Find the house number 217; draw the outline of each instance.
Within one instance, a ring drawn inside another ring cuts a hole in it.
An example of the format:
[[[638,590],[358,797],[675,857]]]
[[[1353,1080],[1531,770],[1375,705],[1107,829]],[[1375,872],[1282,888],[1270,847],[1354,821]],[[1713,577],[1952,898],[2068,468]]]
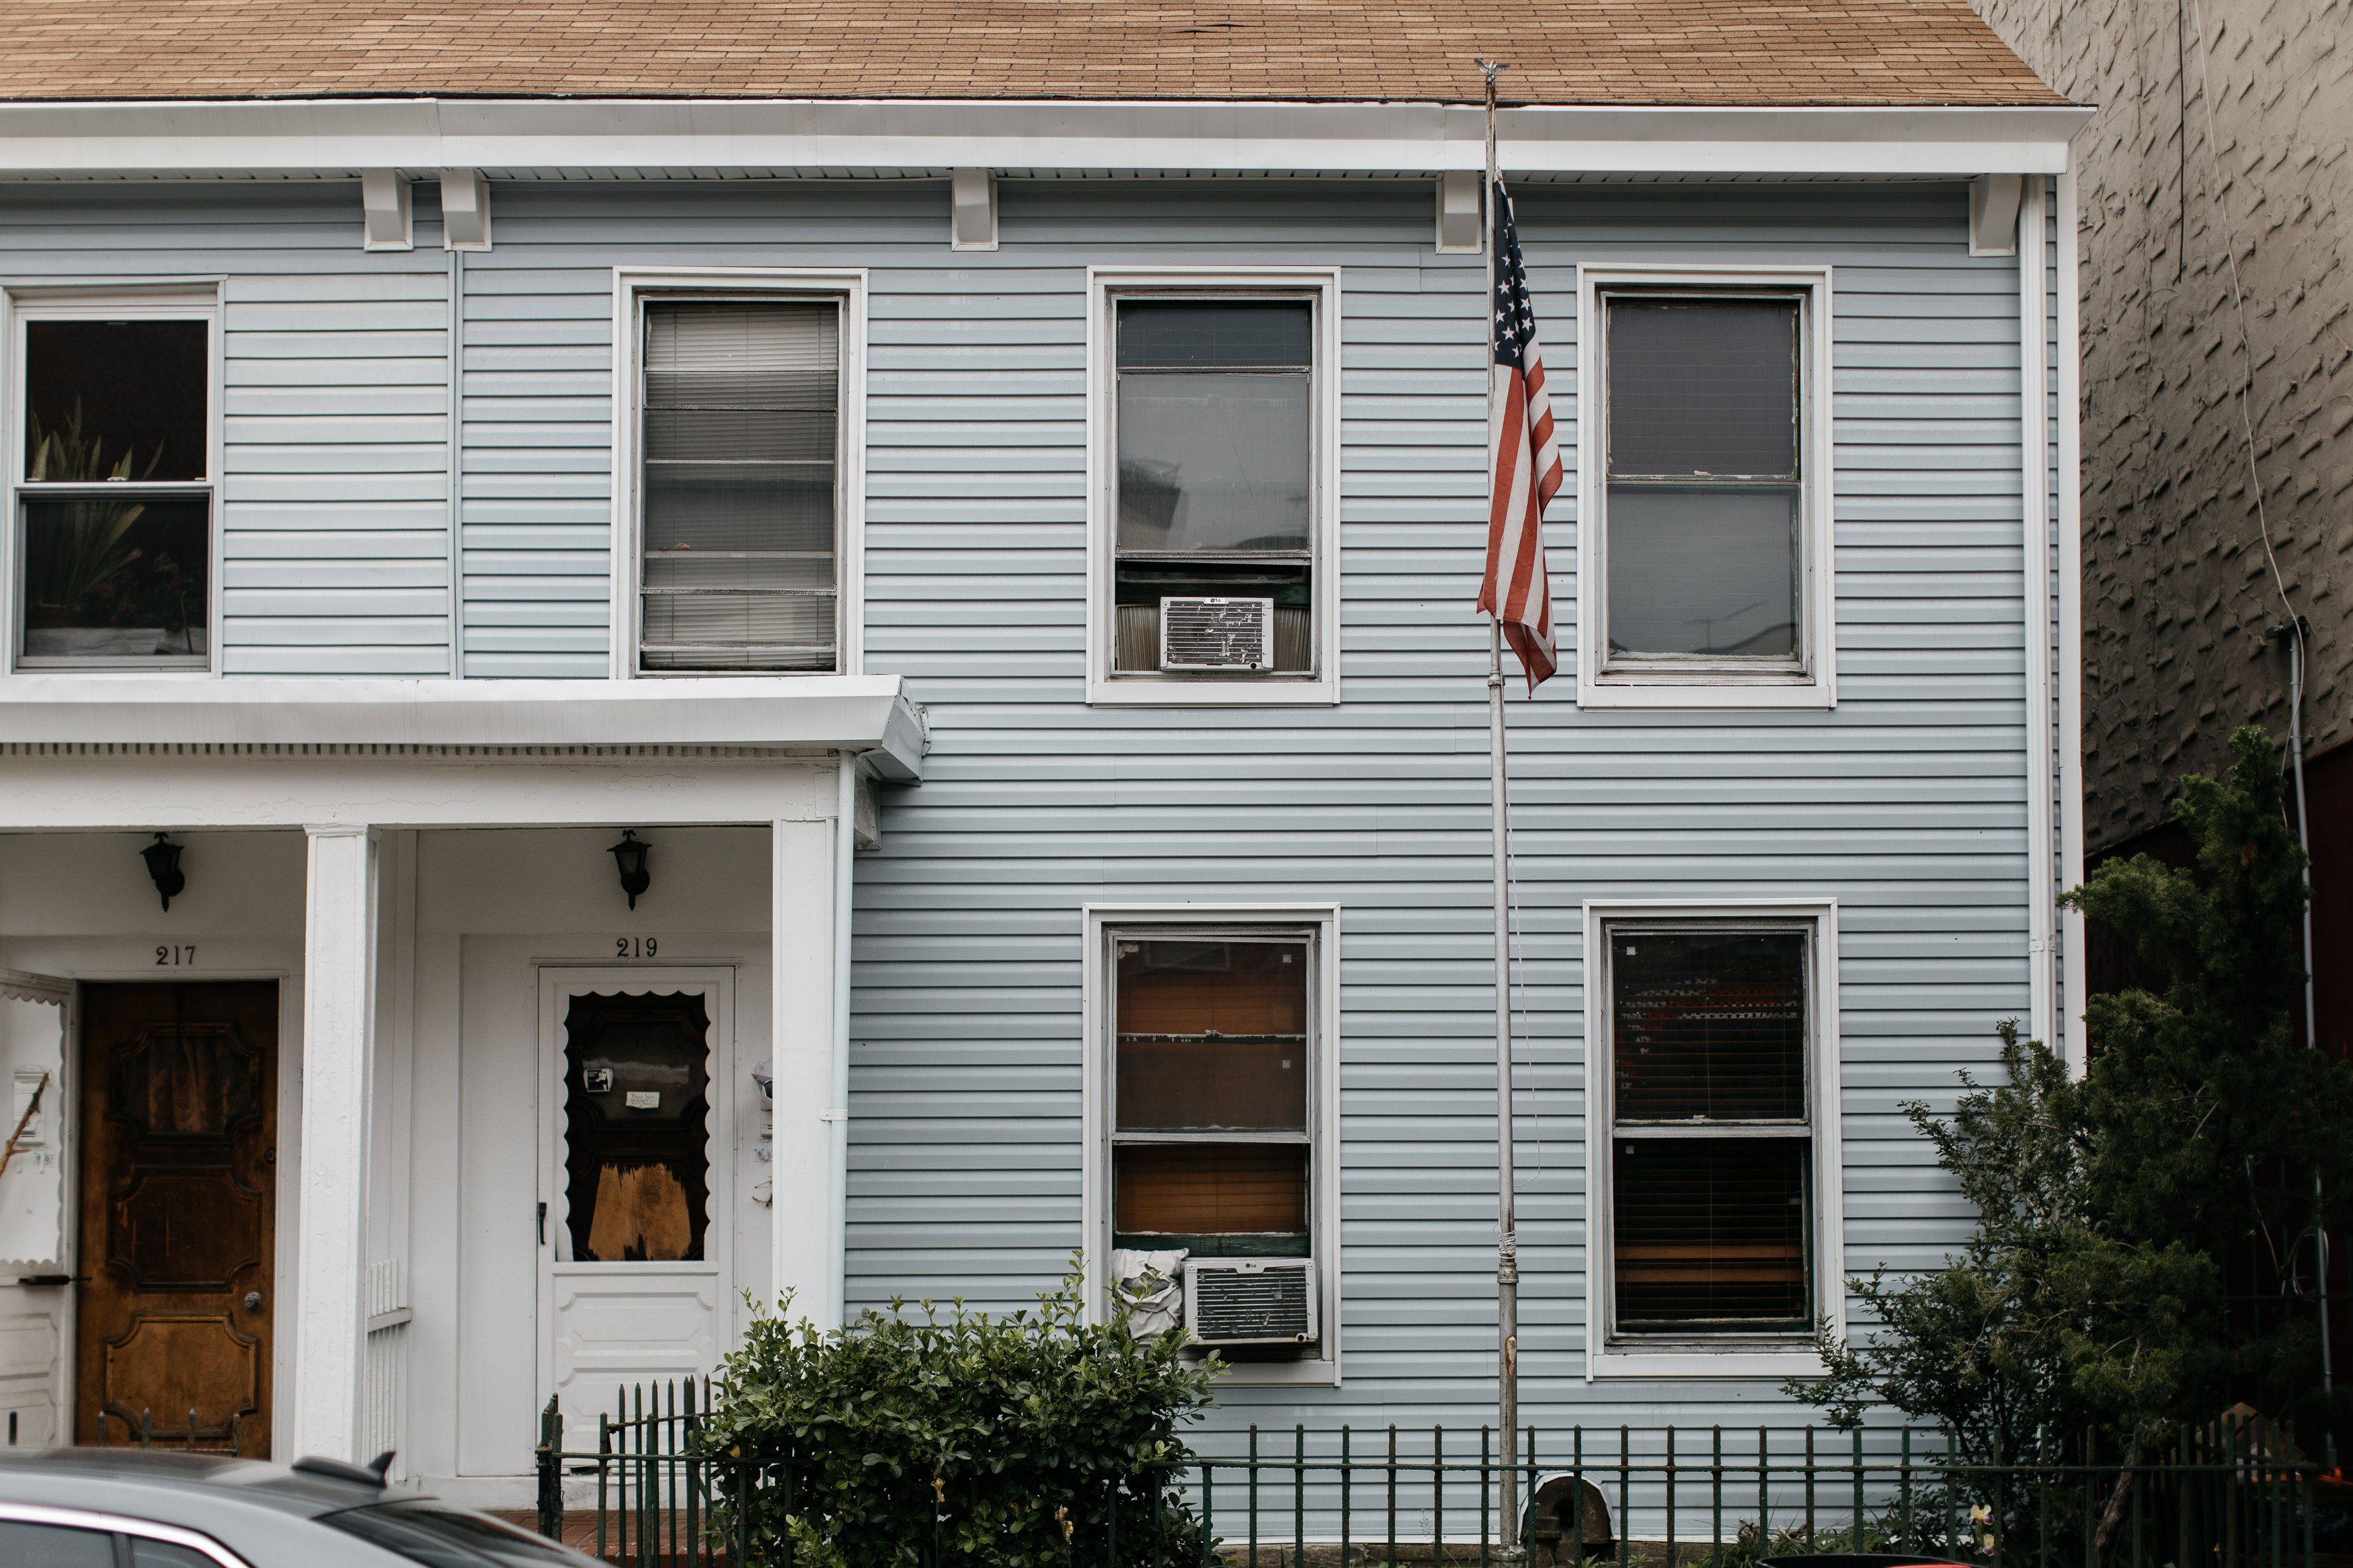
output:
[[[185,966],[194,964],[196,948],[194,944],[175,945],[158,945],[155,950],[155,966]]]
[[[658,955],[658,940],[650,937],[616,937],[617,958],[650,958]]]

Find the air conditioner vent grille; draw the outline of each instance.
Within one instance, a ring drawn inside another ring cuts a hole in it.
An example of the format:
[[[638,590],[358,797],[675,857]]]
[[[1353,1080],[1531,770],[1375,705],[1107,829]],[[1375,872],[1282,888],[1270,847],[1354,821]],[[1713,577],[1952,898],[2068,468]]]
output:
[[[1271,597],[1170,596],[1161,599],[1161,668],[1167,670],[1198,669],[1267,670],[1273,666],[1273,602]]]
[[[1312,1262],[1293,1260],[1222,1264],[1196,1258],[1187,1263],[1188,1321],[1195,1341],[1214,1344],[1310,1342],[1316,1338],[1316,1302]]]

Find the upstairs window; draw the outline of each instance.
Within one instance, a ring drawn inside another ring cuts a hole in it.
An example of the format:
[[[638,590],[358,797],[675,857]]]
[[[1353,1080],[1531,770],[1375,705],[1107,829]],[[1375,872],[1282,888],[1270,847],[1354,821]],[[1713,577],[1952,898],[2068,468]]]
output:
[[[1683,300],[1608,295],[1607,639],[1611,662],[1741,659],[1790,665],[1797,657],[1800,609],[1799,310],[1794,300]]]
[[[176,304],[147,297],[116,302],[22,300],[16,302],[19,456],[15,475],[16,666],[23,668],[207,668],[211,663],[215,489],[213,429],[214,327],[212,302]]]
[[[1822,284],[1803,287],[1649,280],[1641,268],[1588,268],[1588,424],[1581,425],[1585,560],[1580,574],[1580,700],[1610,705],[1827,705],[1830,699],[1828,626],[1827,409],[1819,345],[1828,281],[1820,270],[1788,269]]]
[[[1095,605],[1091,617],[1090,699],[1102,703],[1329,702],[1336,689],[1330,468],[1336,435],[1331,380],[1331,273],[1304,273],[1282,285],[1250,274],[1176,287],[1152,277],[1098,273],[1097,395],[1092,410],[1101,488],[1095,500]]]
[[[641,301],[638,668],[642,672],[831,672],[840,668],[839,574],[842,452],[841,302],[833,299],[645,299]]]

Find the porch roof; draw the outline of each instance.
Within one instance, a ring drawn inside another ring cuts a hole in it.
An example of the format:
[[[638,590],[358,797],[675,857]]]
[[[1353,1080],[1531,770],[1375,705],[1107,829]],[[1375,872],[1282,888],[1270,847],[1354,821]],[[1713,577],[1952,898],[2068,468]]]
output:
[[[926,743],[924,720],[897,676],[828,676],[617,681],[294,679],[211,679],[20,676],[0,682],[0,747],[86,750],[94,747],[317,752],[427,749],[525,759],[649,748],[702,748],[805,754],[859,752],[882,778],[919,779]]]

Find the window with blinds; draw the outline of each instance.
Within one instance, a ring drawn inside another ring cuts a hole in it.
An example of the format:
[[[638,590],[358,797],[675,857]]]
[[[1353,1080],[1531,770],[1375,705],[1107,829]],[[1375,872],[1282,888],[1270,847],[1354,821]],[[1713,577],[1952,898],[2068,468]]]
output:
[[[1609,1180],[1614,1328],[1619,1333],[1804,1332],[1812,1321],[1810,1050],[1810,927],[1738,928],[1614,923],[1607,926],[1612,1138]]]
[[[1115,975],[1112,1150],[1113,1247],[1155,1250],[1181,1247],[1203,1257],[1312,1257],[1310,1095],[1313,941],[1301,933],[1113,934]]]
[[[840,307],[831,300],[649,300],[644,305],[640,453],[641,564],[640,668],[649,671],[831,671],[838,668],[840,368]]]

